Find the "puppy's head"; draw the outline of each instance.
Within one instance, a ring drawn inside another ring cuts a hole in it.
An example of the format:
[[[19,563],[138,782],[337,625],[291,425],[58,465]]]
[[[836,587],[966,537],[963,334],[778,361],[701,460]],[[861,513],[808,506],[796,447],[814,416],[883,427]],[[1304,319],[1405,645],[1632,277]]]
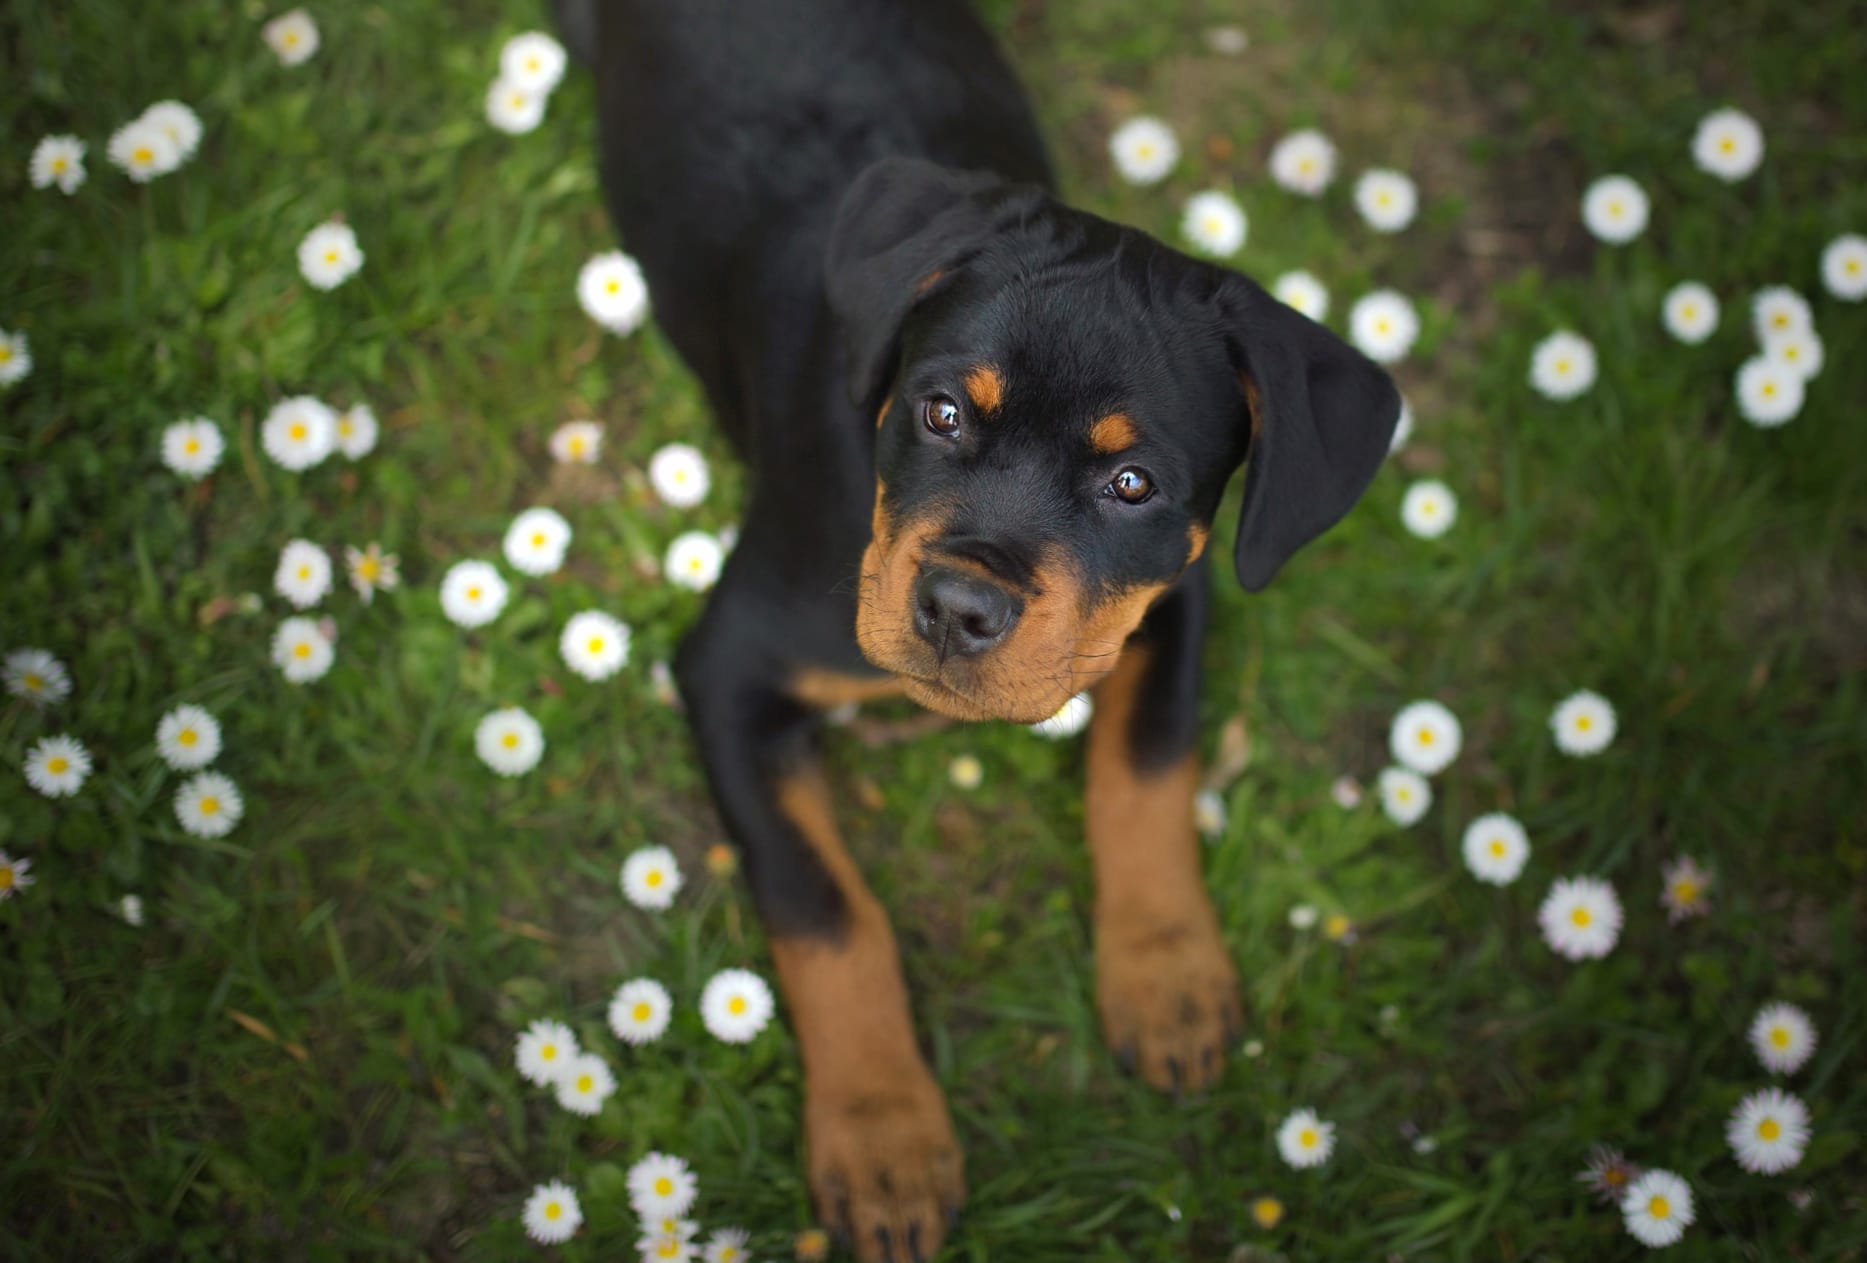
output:
[[[1141,233],[1062,206],[1039,190],[896,158],[867,169],[842,202],[827,255],[827,286],[853,394],[878,424],[873,535],[862,562],[857,631],[863,653],[898,676],[921,705],[961,718],[1037,721],[1107,673],[1148,608],[1203,551],[1226,481],[1249,452],[1234,564],[1245,588],[1258,591],[1296,549],[1338,521],[1378,470],[1398,415],[1399,395],[1386,375],[1363,356],[1241,275],[1188,258]]]

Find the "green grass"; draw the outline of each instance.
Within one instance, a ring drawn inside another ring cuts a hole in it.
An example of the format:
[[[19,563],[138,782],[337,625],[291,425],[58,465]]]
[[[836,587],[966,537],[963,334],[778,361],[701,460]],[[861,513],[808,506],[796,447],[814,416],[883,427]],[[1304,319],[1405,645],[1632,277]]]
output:
[[[1118,1073],[1096,1037],[1075,747],[989,726],[876,749],[842,737],[831,754],[852,844],[896,918],[922,1034],[967,1148],[973,1198],[950,1257],[984,1259],[1636,1258],[1644,1253],[1570,1178],[1595,1140],[1688,1177],[1701,1209],[1676,1258],[1860,1258],[1867,895],[1865,492],[1857,415],[1867,387],[1867,310],[1820,294],[1815,258],[1837,231],[1867,229],[1867,86],[1845,4],[1668,6],[1631,21],[1607,6],[1350,1],[1242,6],[1253,48],[1228,60],[1199,42],[1217,3],[987,4],[1035,91],[1074,200],[1171,236],[1187,194],[1230,186],[1253,216],[1241,266],[1265,278],[1306,265],[1330,285],[1338,330],[1354,297],[1380,283],[1419,298],[1426,336],[1399,374],[1421,426],[1350,519],[1256,598],[1223,584],[1209,644],[1208,751],[1235,718],[1250,740],[1207,871],[1263,1047],[1199,1102],[1165,1100]],[[3,647],[44,645],[71,665],[78,689],[58,711],[0,710],[6,762],[46,732],[72,731],[99,757],[82,795],[56,805],[0,777],[0,848],[33,860],[39,885],[0,906],[4,1253],[20,1258],[529,1258],[516,1210],[532,1184],[559,1175],[580,1187],[589,1223],[564,1258],[624,1257],[634,1236],[619,1173],[651,1146],[688,1156],[701,1176],[701,1220],[751,1226],[759,1257],[782,1257],[811,1214],[800,1174],[796,1047],[781,1026],[740,1050],[706,1037],[692,1005],[716,967],[770,968],[745,893],[698,863],[719,832],[679,721],[648,685],[700,605],[643,573],[679,530],[731,523],[743,485],[665,341],[602,335],[574,305],[576,267],[612,242],[593,178],[591,84],[574,70],[536,135],[501,137],[479,115],[501,39],[542,19],[529,0],[319,5],[324,51],[284,71],[257,39],[264,10],[183,0],[134,14],[100,0],[15,5],[0,21],[7,82],[0,327],[30,333],[37,369],[0,398]],[[401,555],[406,587],[366,607],[337,592],[338,665],[314,686],[289,688],[267,662],[277,549],[298,534],[333,547],[376,539]],[[1774,996],[1811,1009],[1823,1046],[1792,1084],[1815,1114],[1815,1143],[1790,1176],[1746,1176],[1724,1150],[1722,1118],[1764,1076],[1742,1038],[1752,1011]],[[1731,404],[1751,291],[1778,281],[1811,295],[1829,364],[1792,426],[1754,431]],[[1390,714],[1413,696],[1440,697],[1464,718],[1468,747],[1413,830],[1330,803],[1331,781],[1380,769]],[[438,576],[456,558],[493,555],[512,512],[541,501],[565,510],[578,532],[565,573],[522,583],[498,623],[464,635],[439,614]],[[219,713],[250,814],[224,843],[183,835],[151,739],[160,713],[186,699]],[[260,454],[256,426],[274,400],[298,392],[373,403],[385,428],[374,456],[287,475]],[[513,1034],[534,1016],[565,1016],[616,1065],[622,1089],[597,1120],[573,1119],[512,1071]],[[1623,941],[1606,961],[1573,967],[1541,945],[1533,913],[1555,875],[1607,875],[1629,910]],[[192,166],[140,188],[105,163],[109,131],[168,95],[197,107],[208,136]],[[1699,115],[1729,100],[1761,118],[1770,153],[1758,178],[1727,189],[1691,168],[1685,143]],[[1109,127],[1136,108],[1168,116],[1188,155],[1163,189],[1119,187],[1101,150]],[[1576,222],[1580,188],[1609,169],[1633,173],[1654,197],[1654,227],[1630,248],[1595,247]],[[560,668],[556,629],[589,605],[625,616],[637,637],[629,670],[596,688]],[[1457,858],[1464,823],[1499,807],[1520,815],[1536,848],[1523,880],[1500,892],[1471,881]],[[1596,340],[1603,381],[1579,402],[1548,405],[1524,384],[1530,345],[1568,323]],[[1270,143],[1306,123],[1339,139],[1346,173],[1318,204],[1282,195],[1262,175]],[[473,723],[507,702],[531,708],[551,745],[536,773],[500,783],[472,755]],[[668,982],[679,1013],[661,1044],[627,1052],[602,1027],[608,992],[638,971]],[[615,892],[620,857],[651,840],[681,852],[692,882],[672,915],[638,915]],[[1544,724],[1555,700],[1588,685],[1618,703],[1623,735],[1601,759],[1560,757]],[[349,285],[317,295],[295,273],[296,240],[335,211],[357,225],[369,263]],[[1419,224],[1379,239],[1352,212],[1351,176],[1377,163],[1413,170],[1425,195]],[[721,486],[700,510],[659,508],[639,471],[673,437],[704,447]],[[208,485],[184,486],[156,460],[162,426],[200,412],[220,420],[231,450]],[[1684,349],[1659,330],[1658,295],[1688,275],[1711,283],[1727,310],[1711,343]],[[26,188],[25,158],[40,135],[70,129],[90,141],[90,183],[71,199]],[[1292,1173],[1274,1155],[1275,1122],[1306,1102],[1339,1124],[1340,1151],[1322,1172]],[[1657,905],[1659,864],[1684,852],[1718,870],[1712,915],[1672,928]],[[1460,495],[1458,527],[1428,544],[1398,526],[1404,485],[1431,472]],[[565,480],[544,449],[552,427],[584,415],[609,428],[600,477]],[[1354,919],[1346,946],[1287,926],[1298,901]],[[947,786],[947,761],[970,750],[988,767],[975,794]],[[1245,1208],[1261,1192],[1288,1204],[1278,1230],[1252,1227]],[[131,890],[149,905],[139,932],[110,911]]]

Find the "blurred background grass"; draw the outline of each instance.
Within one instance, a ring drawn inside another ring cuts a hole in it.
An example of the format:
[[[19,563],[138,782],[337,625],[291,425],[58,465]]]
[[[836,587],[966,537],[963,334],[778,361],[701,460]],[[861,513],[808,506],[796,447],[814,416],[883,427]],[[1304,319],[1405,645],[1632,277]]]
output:
[[[951,1254],[974,1259],[1481,1258],[1631,1258],[1642,1251],[1570,1178],[1596,1140],[1691,1179],[1702,1209],[1677,1258],[1853,1258],[1867,1242],[1861,1180],[1867,605],[1859,420],[1867,313],[1817,293],[1821,245],[1867,223],[1867,103],[1854,5],[1685,5],[994,0],[984,6],[1033,90],[1073,200],[1173,238],[1186,195],[1230,188],[1253,223],[1238,265],[1263,279],[1303,265],[1331,287],[1336,329],[1356,295],[1389,284],[1421,303],[1425,336],[1399,373],[1420,427],[1353,516],[1257,598],[1223,585],[1209,645],[1209,750],[1234,720],[1250,745],[1207,869],[1264,1048],[1200,1103],[1165,1101],[1117,1073],[1095,1035],[1075,749],[996,726],[832,752],[853,844],[896,918],[922,1030],[968,1149],[974,1197]],[[289,71],[258,40],[266,9],[187,0],[133,13],[104,0],[27,1],[0,14],[7,93],[0,326],[28,331],[38,367],[0,399],[5,648],[47,646],[73,667],[76,696],[51,716],[9,706],[0,745],[14,765],[41,733],[73,731],[100,759],[82,795],[56,805],[0,779],[0,848],[33,859],[39,885],[0,906],[0,1047],[9,1145],[0,1162],[10,1253],[23,1258],[508,1258],[527,1254],[516,1207],[531,1184],[560,1174],[582,1189],[588,1224],[565,1258],[608,1257],[635,1238],[615,1179],[647,1147],[684,1154],[702,1179],[701,1220],[752,1226],[757,1255],[781,1256],[810,1215],[798,1165],[797,1060],[787,1032],[732,1050],[703,1035],[692,1002],[713,968],[767,964],[745,896],[698,865],[718,831],[678,718],[652,698],[648,666],[669,654],[700,603],[651,577],[675,533],[732,522],[741,486],[690,382],[652,329],[618,342],[576,310],[575,270],[613,240],[594,185],[590,83],[574,70],[537,134],[502,137],[480,115],[502,40],[545,19],[529,0],[320,5],[321,53]],[[339,590],[337,668],[294,690],[267,663],[277,549],[292,536],[399,551],[407,587],[364,607]],[[1722,1118],[1763,1076],[1742,1040],[1754,1007],[1779,996],[1811,1009],[1824,1043],[1796,1084],[1816,1117],[1810,1156],[1786,1177],[1744,1176],[1723,1148]],[[1812,296],[1829,363],[1793,425],[1763,433],[1737,419],[1729,381],[1748,351],[1748,294],[1780,281]],[[1329,801],[1337,775],[1373,776],[1397,705],[1430,694],[1465,718],[1468,749],[1413,830]],[[463,635],[438,612],[438,576],[456,558],[493,555],[510,515],[533,502],[560,507],[578,530],[565,572],[522,584],[497,624]],[[219,713],[248,819],[222,843],[183,835],[151,740],[158,715],[184,699]],[[377,454],[292,476],[260,455],[255,428],[273,401],[300,392],[373,404],[385,425]],[[513,1033],[538,1015],[565,1015],[616,1064],[622,1090],[596,1121],[566,1115],[511,1070]],[[1533,910],[1555,874],[1608,875],[1630,911],[1615,954],[1575,968],[1541,945]],[[191,103],[208,129],[196,162],[143,188],[107,167],[103,141],[154,99]],[[1691,126],[1727,101],[1759,117],[1770,149],[1757,177],[1727,188],[1691,167]],[[555,656],[562,620],[595,604],[634,625],[632,665],[607,686],[585,686]],[[1119,185],[1103,150],[1111,126],[1142,109],[1174,124],[1187,155],[1163,188]],[[477,717],[506,702],[531,708],[551,742],[543,766],[515,785],[496,781],[471,754]],[[1530,345],[1563,324],[1595,339],[1603,381],[1578,403],[1548,405],[1524,384]],[[1464,824],[1500,807],[1525,820],[1536,852],[1517,886],[1480,888],[1457,860]],[[621,1055],[601,1024],[609,990],[637,971],[669,982],[678,1017],[661,1044]],[[1653,195],[1653,227],[1630,248],[1597,247],[1579,225],[1580,189],[1619,169]],[[1263,174],[1270,144],[1303,124],[1337,139],[1344,172],[1320,204],[1282,194]],[[1600,760],[1565,761],[1547,739],[1548,708],[1582,685],[1618,703],[1623,736]],[[675,847],[693,882],[672,915],[636,914],[615,893],[620,856],[650,840]],[[1422,186],[1420,222],[1393,239],[1366,230],[1348,198],[1354,174],[1373,164],[1405,168]],[[310,292],[292,262],[298,238],[334,212],[355,224],[369,263],[337,292]],[[645,487],[646,457],[676,437],[708,451],[719,488],[699,510],[666,510]],[[156,458],[161,427],[199,412],[222,422],[231,450],[208,485],[184,486]],[[73,130],[90,141],[90,183],[71,199],[26,188],[25,157],[41,134]],[[1660,862],[1685,852],[1718,870],[1712,915],[1672,929],[1657,904]],[[1270,1132],[1299,1103],[1339,1123],[1340,1151],[1321,1173],[1285,1170]],[[1726,303],[1713,341],[1685,349],[1659,329],[1659,295],[1694,276]],[[1459,493],[1460,525],[1430,544],[1400,529],[1401,490],[1428,473]],[[599,469],[569,477],[544,450],[557,423],[588,415],[608,427]],[[1345,945],[1287,926],[1298,901],[1353,918]],[[985,760],[984,788],[954,791],[944,769],[962,751]],[[1245,1210],[1261,1192],[1289,1207],[1268,1233]],[[1249,50],[1215,54],[1204,33],[1237,22]],[[130,890],[149,905],[142,931],[109,911]],[[246,591],[266,594],[264,613],[225,612]]]

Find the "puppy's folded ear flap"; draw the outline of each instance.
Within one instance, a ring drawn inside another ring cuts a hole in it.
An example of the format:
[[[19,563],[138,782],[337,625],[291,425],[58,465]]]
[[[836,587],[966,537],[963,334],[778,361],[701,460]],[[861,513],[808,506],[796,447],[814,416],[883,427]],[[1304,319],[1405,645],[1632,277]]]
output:
[[[1234,366],[1239,373],[1251,432],[1235,558],[1238,580],[1249,592],[1261,590],[1295,551],[1339,521],[1360,497],[1387,455],[1400,410],[1400,394],[1389,376],[1361,353],[1246,278],[1235,274],[1226,277],[1219,296]]]
[[[894,375],[901,325],[916,302],[942,287],[989,236],[995,216],[993,192],[1008,187],[992,175],[956,171],[917,159],[887,158],[872,164],[855,180],[840,203],[826,252],[825,275],[827,296],[845,356],[851,399],[861,405],[876,403]]]

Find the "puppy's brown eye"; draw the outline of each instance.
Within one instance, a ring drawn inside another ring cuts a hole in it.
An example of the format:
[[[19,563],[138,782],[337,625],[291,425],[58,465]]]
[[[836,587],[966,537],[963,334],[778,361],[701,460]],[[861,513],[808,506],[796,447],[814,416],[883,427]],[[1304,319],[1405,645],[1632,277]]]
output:
[[[928,430],[943,437],[953,437],[960,431],[960,409],[953,399],[937,395],[924,398],[920,403],[921,419]]]
[[[1150,499],[1156,489],[1145,471],[1135,467],[1126,467],[1119,472],[1107,487],[1108,492],[1127,504],[1138,504]]]

